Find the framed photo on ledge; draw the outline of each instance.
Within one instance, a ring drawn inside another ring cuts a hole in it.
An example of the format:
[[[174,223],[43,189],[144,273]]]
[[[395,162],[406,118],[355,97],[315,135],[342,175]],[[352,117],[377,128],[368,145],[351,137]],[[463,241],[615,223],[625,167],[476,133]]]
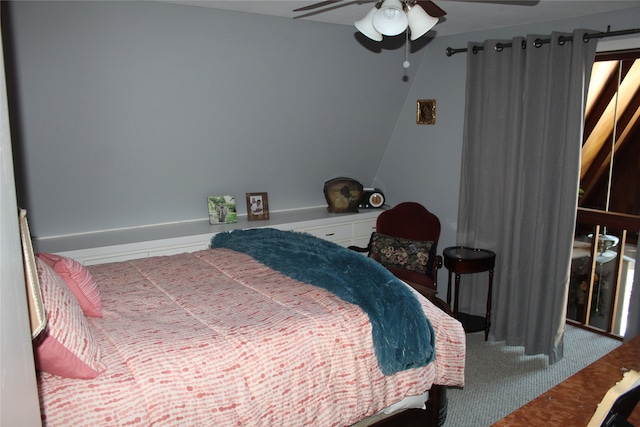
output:
[[[209,196],[207,200],[209,219],[210,224],[237,223],[238,220],[236,210],[236,200],[234,195],[225,195],[223,196]]]
[[[248,218],[249,221],[260,220],[268,220],[269,218],[268,197],[266,192],[259,193],[246,193],[246,197]]]

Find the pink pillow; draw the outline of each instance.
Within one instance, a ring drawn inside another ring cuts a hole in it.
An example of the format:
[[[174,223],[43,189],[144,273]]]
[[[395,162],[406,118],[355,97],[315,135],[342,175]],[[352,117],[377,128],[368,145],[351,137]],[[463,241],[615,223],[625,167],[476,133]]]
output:
[[[36,365],[39,370],[63,377],[88,379],[95,377],[106,368],[100,361],[100,351],[86,319],[79,305],[61,278],[42,259],[36,259],[39,279],[42,291],[44,304],[47,315],[48,326],[44,333],[38,338],[35,353]]]
[[[56,273],[62,278],[78,301],[85,315],[95,317],[102,317],[101,306],[101,300],[98,288],[94,280],[87,269],[80,263],[72,259],[59,255],[44,253],[40,253],[36,255],[43,260],[47,265],[53,268]]]

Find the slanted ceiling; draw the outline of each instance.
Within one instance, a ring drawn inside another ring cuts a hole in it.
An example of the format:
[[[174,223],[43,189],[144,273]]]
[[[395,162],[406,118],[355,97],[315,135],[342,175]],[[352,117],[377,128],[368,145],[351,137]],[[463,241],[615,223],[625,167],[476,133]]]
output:
[[[606,197],[612,150],[614,154],[612,189],[609,210],[636,215],[640,214],[640,56],[640,49],[622,54],[601,54],[594,65],[591,78],[585,116],[585,133],[582,151],[581,178],[581,187],[584,191],[581,206],[606,209]]]

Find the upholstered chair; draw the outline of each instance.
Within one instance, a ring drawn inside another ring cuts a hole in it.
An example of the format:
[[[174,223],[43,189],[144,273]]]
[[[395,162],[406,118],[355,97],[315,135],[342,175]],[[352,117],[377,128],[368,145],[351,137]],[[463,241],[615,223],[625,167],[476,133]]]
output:
[[[437,216],[430,212],[421,204],[413,202],[404,202],[380,214],[377,219],[376,228],[366,248],[352,246],[348,248],[359,252],[366,253],[370,257],[381,263],[397,277],[404,281],[426,297],[432,299],[437,292],[437,270],[442,267],[442,257],[437,254],[437,247],[441,229],[441,224]]]

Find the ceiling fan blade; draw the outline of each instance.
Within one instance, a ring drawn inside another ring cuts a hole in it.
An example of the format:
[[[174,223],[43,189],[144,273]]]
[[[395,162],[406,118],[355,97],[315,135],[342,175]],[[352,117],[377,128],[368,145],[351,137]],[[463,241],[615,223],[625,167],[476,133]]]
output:
[[[293,10],[293,12],[307,11],[326,6],[342,1],[343,0],[328,0],[324,1],[307,6],[299,8]]]
[[[445,15],[447,13],[433,2],[429,0],[417,0],[416,3],[420,5],[430,16],[434,17],[439,18]]]

